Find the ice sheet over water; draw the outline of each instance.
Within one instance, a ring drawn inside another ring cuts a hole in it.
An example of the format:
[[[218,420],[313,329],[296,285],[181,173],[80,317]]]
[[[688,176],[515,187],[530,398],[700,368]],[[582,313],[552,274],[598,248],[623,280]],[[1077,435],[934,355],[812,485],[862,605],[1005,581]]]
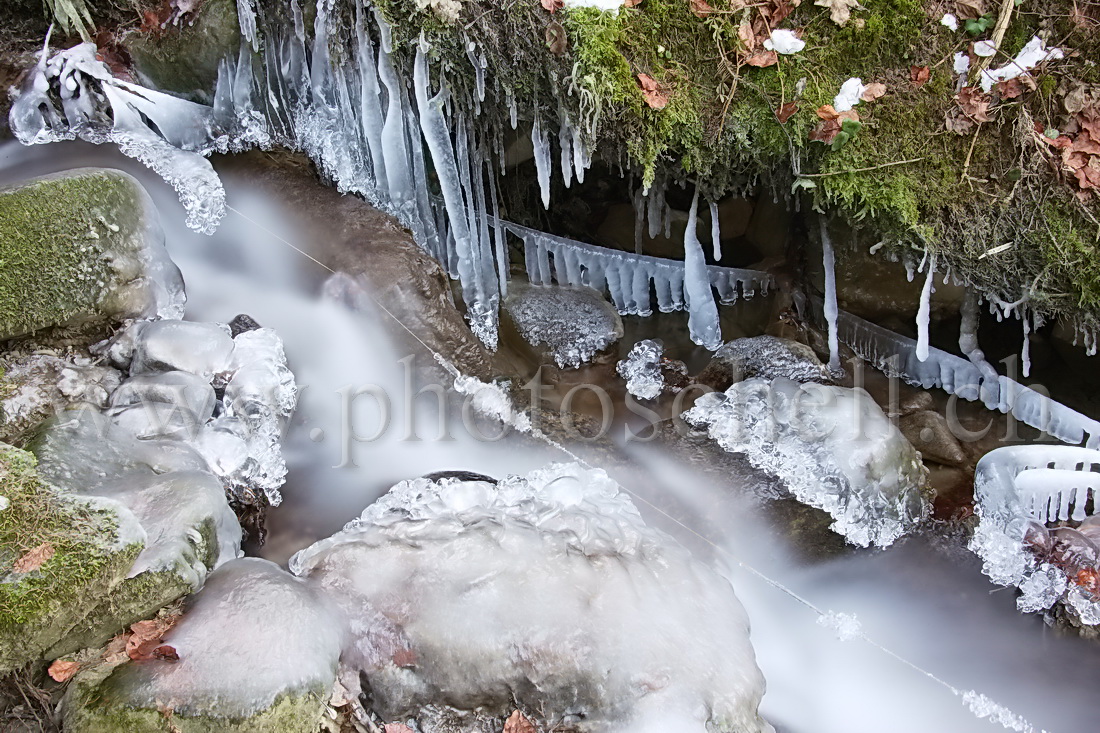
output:
[[[525,341],[533,345],[546,347],[560,368],[577,368],[617,341],[623,334],[622,323],[612,307],[600,294],[589,287],[515,287],[504,307]]]
[[[801,385],[784,377],[771,380],[755,378],[733,384],[726,392],[705,394],[683,416],[686,421],[701,427],[727,451],[745,454],[753,465],[782,479],[797,499],[828,512],[835,519],[832,528],[853,544],[887,546],[921,522],[929,514],[929,504],[923,493],[927,473],[918,454],[865,391],[810,383]]]
[[[469,710],[480,706],[508,712],[518,703],[586,731],[770,731],[755,713],[764,686],[747,637],[747,620],[727,580],[695,560],[669,537],[646,526],[629,499],[603,472],[562,463],[495,484],[479,480],[419,479],[400,483],[341,532],[297,554],[291,569],[331,596],[347,616],[353,637],[342,659],[354,684],[357,670],[365,672],[375,706],[394,718],[434,702]]]

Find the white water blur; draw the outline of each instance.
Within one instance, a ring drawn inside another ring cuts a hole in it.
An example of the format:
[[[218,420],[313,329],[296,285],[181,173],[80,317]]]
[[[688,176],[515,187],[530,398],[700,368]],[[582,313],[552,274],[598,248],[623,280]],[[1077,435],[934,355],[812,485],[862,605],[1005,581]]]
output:
[[[114,151],[73,142],[27,149],[12,143],[0,146],[0,185],[85,164],[121,168],[141,179],[159,205],[170,252],[187,279],[189,319],[227,321],[242,312],[277,330],[304,393],[284,450],[290,472],[283,505],[272,513],[272,538],[261,553],[278,560],[339,528],[398,480],[444,469],[463,469],[494,475],[521,473],[563,456],[465,438],[459,429],[454,442],[399,442],[400,415],[387,440],[355,447],[359,469],[335,469],[341,451],[336,440],[310,441],[315,427],[334,435],[340,407],[335,391],[348,385],[379,384],[400,393],[403,377],[381,315],[358,314],[318,297],[326,272],[267,231],[308,249],[309,233],[296,228],[294,214],[272,205],[241,181],[226,180],[229,205],[265,226],[266,232],[232,212],[214,238],[187,231],[177,198],[162,181]],[[641,514],[701,555],[720,562],[736,556],[792,589],[822,609],[857,614],[867,634],[960,690],[976,689],[1048,731],[1094,730],[1095,685],[1100,676],[1100,658],[1093,643],[1055,636],[1036,616],[1017,613],[1012,590],[996,590],[980,575],[980,562],[958,546],[946,551],[919,536],[882,552],[862,552],[832,561],[808,564],[793,553],[787,525],[776,526],[758,506],[658,453],[654,445],[633,446],[638,482],[616,476],[627,488],[664,507],[674,506],[678,524],[639,500]],[[954,733],[1004,730],[972,716],[957,697],[939,684],[859,640],[842,642],[808,608],[731,562],[730,576],[753,624],[753,644],[769,687],[761,711],[782,733]],[[433,415],[417,423],[426,438],[434,433]],[[730,476],[730,484],[748,484],[758,476]],[[362,433],[371,430],[366,414],[360,423]]]

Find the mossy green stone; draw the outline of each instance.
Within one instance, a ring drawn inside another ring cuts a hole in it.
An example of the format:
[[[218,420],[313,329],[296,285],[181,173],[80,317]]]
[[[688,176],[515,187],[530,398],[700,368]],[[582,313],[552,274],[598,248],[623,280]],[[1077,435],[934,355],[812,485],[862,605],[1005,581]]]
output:
[[[47,327],[81,325],[129,315],[123,286],[142,276],[147,233],[147,195],[135,179],[121,172],[103,169],[80,169],[48,176],[0,190],[0,340],[25,335]]]

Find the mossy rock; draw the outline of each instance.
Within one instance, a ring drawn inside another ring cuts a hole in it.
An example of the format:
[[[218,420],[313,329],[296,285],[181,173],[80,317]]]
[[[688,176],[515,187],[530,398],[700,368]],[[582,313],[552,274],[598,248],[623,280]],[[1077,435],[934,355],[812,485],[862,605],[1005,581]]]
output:
[[[241,38],[236,0],[207,0],[198,9],[195,17],[153,32],[143,30],[130,32],[123,38],[123,43],[130,55],[138,78],[143,84],[205,104],[212,103],[220,63],[228,56],[235,57],[240,47]]]
[[[120,542],[119,517],[112,510],[69,499],[38,480],[35,457],[27,452],[5,447],[0,454],[0,492],[11,504],[0,513],[0,605],[0,672],[10,671],[35,660],[67,634],[70,629],[84,621],[88,613],[122,582],[143,546],[141,542]],[[34,550],[48,545],[53,554],[35,570],[18,574],[13,565]]]
[[[271,706],[248,717],[217,717],[202,715],[187,716],[167,710],[127,707],[118,684],[119,675],[126,670],[129,663],[115,668],[106,667],[78,674],[67,692],[61,707],[62,725],[66,733],[315,733],[320,727],[328,692],[319,690],[281,695]]]
[[[146,192],[134,178],[119,171],[85,168],[42,177],[0,191],[0,341],[56,326],[77,326],[148,314],[155,306],[146,275],[152,210]]]

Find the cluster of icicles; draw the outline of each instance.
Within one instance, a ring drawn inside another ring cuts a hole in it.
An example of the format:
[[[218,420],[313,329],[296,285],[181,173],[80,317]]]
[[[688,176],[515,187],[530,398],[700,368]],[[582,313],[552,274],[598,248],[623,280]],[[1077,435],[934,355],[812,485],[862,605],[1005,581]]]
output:
[[[195,229],[212,232],[225,212],[224,191],[205,155],[279,143],[305,151],[342,191],[357,193],[403,220],[419,243],[460,281],[471,327],[488,346],[496,347],[499,300],[507,293],[509,233],[523,241],[528,274],[532,283],[585,285],[606,291],[622,314],[649,315],[654,297],[661,311],[687,309],[691,339],[713,350],[722,344],[715,293],[723,305],[767,290],[773,281],[767,273],[708,266],[696,230],[700,197],[693,201],[686,230],[684,263],[575,242],[508,223],[501,218],[494,160],[504,174],[504,145],[499,131],[487,132],[453,102],[444,73],[438,70],[434,94],[426,43],[416,45],[411,86],[397,73],[389,27],[378,12],[355,0],[349,58],[334,63],[330,54],[339,25],[334,0],[318,0],[311,42],[299,0],[287,0],[291,27],[265,17],[265,9],[241,2],[242,44],[239,57],[223,60],[212,107],[197,104],[115,79],[89,43],[49,56],[45,51],[12,108],[12,128],[25,144],[79,137],[98,143],[112,142],[165,177],[178,190]],[[842,340],[872,364],[926,388],[935,386],[1008,413],[1069,443],[1100,446],[1100,424],[996,373],[977,347],[977,299],[964,308],[960,345],[967,360],[929,347],[927,331],[935,261],[928,261],[915,342],[838,311],[831,244],[823,223],[826,278],[823,318],[829,325],[832,366],[838,366],[838,343]],[[583,130],[560,112],[557,140],[562,181],[582,180],[591,160]],[[636,195],[637,240],[647,223],[651,236],[670,226],[662,185]],[[553,161],[551,137],[543,120],[533,120],[532,139],[544,206],[549,206]],[[475,72],[475,115],[486,95],[486,59],[472,46],[467,51]],[[1023,304],[995,305],[999,316],[1015,310],[1029,323]],[[710,203],[714,254],[719,259],[716,207]],[[518,110],[512,93],[505,90],[513,126],[518,125]],[[429,192],[428,155],[442,196]],[[254,74],[253,55],[261,55],[263,74]],[[898,354],[902,363],[887,362]]]

